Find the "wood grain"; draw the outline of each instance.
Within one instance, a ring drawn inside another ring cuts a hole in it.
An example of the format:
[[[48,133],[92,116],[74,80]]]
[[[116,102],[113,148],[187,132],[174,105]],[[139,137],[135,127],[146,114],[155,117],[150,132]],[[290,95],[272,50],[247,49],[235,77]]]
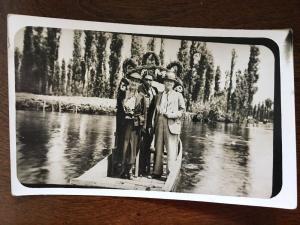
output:
[[[137,0],[109,1],[81,1],[37,0],[33,1],[17,0],[4,1],[0,0],[0,7],[0,82],[1,86],[0,117],[0,167],[0,224],[110,224],[252,224],[300,224],[300,210],[288,210],[194,202],[108,197],[58,196],[11,197],[10,189],[10,169],[9,144],[7,70],[6,17],[8,13],[97,21],[153,25],[218,28],[243,28],[254,29],[293,28],[294,35],[295,78],[297,131],[299,132],[300,104],[299,91],[300,85],[300,2],[296,0],[289,1],[265,0],[240,1],[236,0],[197,0],[193,1],[187,0],[164,0],[142,1]],[[298,132],[297,141],[299,141],[300,136]],[[296,157],[299,159],[299,152]]]

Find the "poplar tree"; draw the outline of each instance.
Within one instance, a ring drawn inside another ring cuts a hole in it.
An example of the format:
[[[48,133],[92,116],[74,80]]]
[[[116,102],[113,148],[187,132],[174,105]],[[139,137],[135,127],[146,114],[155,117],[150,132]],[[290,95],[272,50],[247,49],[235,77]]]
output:
[[[260,109],[260,121],[264,121],[265,115],[265,107],[264,103],[262,103]]]
[[[85,42],[84,40],[85,45],[84,58],[84,69],[85,67],[84,75],[82,78],[83,87],[82,94],[85,96],[91,96],[93,92],[93,87],[95,75],[96,59],[96,55],[95,36],[95,32],[93,31],[84,31],[85,37]]]
[[[47,74],[48,80],[47,79],[46,82],[48,81],[48,85],[46,83],[46,85],[48,93],[50,93],[51,95],[52,89],[54,72],[55,65],[58,58],[58,52],[59,46],[60,34],[61,30],[58,28],[47,28],[46,48],[47,50],[47,68],[49,68],[47,72],[49,72]]]
[[[54,72],[52,80],[52,90],[55,95],[60,95],[60,82],[61,84],[60,79],[61,81],[60,72],[60,67],[58,61],[55,61]]]
[[[25,27],[23,45],[23,54],[21,66],[21,80],[20,91],[29,92],[32,90],[32,70],[34,63],[34,57],[33,38],[33,28],[28,26],[29,27]]]
[[[157,40],[153,37],[154,38],[150,38],[147,44],[147,51],[153,51],[154,53],[155,49],[156,45],[155,47],[155,40]]]
[[[217,66],[215,77],[214,93],[214,96],[217,96],[220,92],[220,85],[221,73],[220,66]]]
[[[67,89],[66,91],[67,85],[67,81],[66,83],[67,78],[66,73],[66,68],[65,61],[66,60],[62,59],[61,70],[60,85],[59,91],[61,95],[66,95]]]
[[[45,38],[43,34],[44,28],[42,27],[35,27],[34,30],[33,40],[34,54],[33,58],[34,60],[34,64],[32,68],[32,77],[33,75],[32,85],[34,89],[33,92],[36,93],[40,93],[47,94],[47,89],[46,91],[45,86],[47,83],[48,62],[49,61],[44,58],[47,57],[47,45],[45,45]]]
[[[245,76],[246,70],[243,75],[242,73],[239,69],[235,74],[236,74],[236,86],[235,93],[237,101],[236,110],[239,117],[242,121],[244,119],[246,115],[247,105],[248,96],[247,83]]]
[[[203,94],[203,102],[208,102],[211,94],[211,87],[213,82],[214,76],[214,67],[213,56],[209,53],[207,56],[207,67],[205,75],[204,93]]]
[[[181,40],[180,45],[179,52],[178,50],[177,57],[178,59],[181,63],[183,67],[183,70],[186,72],[189,68],[189,54],[188,41],[186,40]]]
[[[261,109],[261,105],[259,102],[258,104],[256,116],[256,118],[259,122],[260,120]]]
[[[15,72],[16,85],[15,86],[17,92],[21,90],[21,73],[20,69],[21,67],[22,55],[18,47],[16,47],[14,53]]]
[[[270,119],[270,114],[272,107],[273,103],[271,99],[269,98],[268,97],[265,101],[266,116],[267,119]]]
[[[230,101],[232,89],[233,84],[232,80],[234,69],[236,62],[237,55],[235,49],[232,49],[232,53],[230,70],[229,77],[229,85],[227,93],[227,113],[230,109]]]
[[[208,67],[208,60],[212,59],[212,56],[208,52],[206,47],[206,43],[197,42],[193,41],[190,50],[190,65],[193,71],[192,78],[192,99],[194,102],[198,101],[202,101],[204,96],[204,92],[205,78],[206,70]]]
[[[195,84],[193,88],[192,95],[192,101],[196,102],[197,101],[199,100],[200,102],[203,98],[203,92],[204,82],[207,66],[207,56],[204,52],[201,56],[200,60],[196,67]]]
[[[233,92],[230,99],[230,103],[231,107],[230,105],[232,111],[234,114],[235,115],[236,113],[238,100],[237,98],[236,91],[233,91]]]
[[[183,82],[185,89],[184,88],[185,93],[184,94],[187,101],[186,106],[188,111],[190,107],[190,101],[191,85],[191,81],[192,69],[191,71],[189,62],[190,58],[188,42],[187,40],[181,40],[180,45],[179,52],[178,50],[177,57],[178,59],[181,63],[183,67],[182,76]]]
[[[133,35],[132,34],[131,51],[131,58],[135,61],[136,61],[138,65],[141,65],[142,61],[143,53],[144,55],[144,50],[142,44],[142,37]]]
[[[191,70],[197,63],[198,63],[196,59],[196,55],[202,56],[201,55],[200,47],[201,43],[197,41],[192,41],[190,48],[189,55],[190,53],[190,58],[189,56],[190,61],[191,62],[189,62]],[[199,62],[199,59],[198,60]]]
[[[257,82],[259,78],[258,69],[259,69],[258,66],[260,61],[259,58],[260,52],[258,47],[254,46],[250,46],[250,53],[247,71],[247,75],[248,91],[248,99],[247,104],[248,102],[248,107],[249,109],[252,103],[254,94],[257,92],[257,86],[255,85]]]
[[[74,89],[73,86],[74,84],[72,76],[72,59],[70,59],[67,66],[67,77],[66,92],[67,95],[72,95],[72,90]]]
[[[161,46],[159,54],[161,65],[164,66],[165,64],[165,55],[164,44],[165,46],[164,40],[165,39],[161,38]]]
[[[93,96],[100,97],[107,97],[106,88],[107,90],[107,83],[105,69],[106,50],[107,42],[107,35],[103,32],[97,32],[96,37],[96,54],[97,58],[96,67],[96,71],[94,84],[93,91]]]
[[[255,120],[256,119],[257,109],[257,105],[255,104],[253,109],[252,116]]]
[[[191,44],[189,51],[189,62],[190,70],[187,78],[189,81],[188,89],[190,94],[190,100],[193,101],[193,94],[195,82],[195,73],[196,75],[195,61],[194,56],[198,53],[199,56],[199,53],[197,49],[198,42],[194,41],[192,41]]]
[[[109,58],[109,66],[110,76],[109,81],[110,89],[109,96],[110,98],[114,98],[118,80],[118,74],[120,69],[121,57],[121,51],[123,44],[123,40],[121,35],[119,34],[113,33],[112,36],[110,47],[110,53],[111,51]]]
[[[79,94],[80,90],[80,83],[82,75],[81,56],[81,39],[82,33],[80,30],[76,30],[74,31],[73,44],[72,63],[72,79],[73,79],[72,83],[73,83],[71,92],[76,95]]]

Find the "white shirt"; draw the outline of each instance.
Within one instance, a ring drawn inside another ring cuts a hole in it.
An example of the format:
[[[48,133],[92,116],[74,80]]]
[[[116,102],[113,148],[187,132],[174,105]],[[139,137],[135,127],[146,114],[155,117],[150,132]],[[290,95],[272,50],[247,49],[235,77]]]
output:
[[[163,92],[160,104],[160,113],[162,114],[166,113],[170,111],[168,108],[169,105],[168,102],[169,104],[168,99],[170,94],[172,94],[173,90],[171,90],[167,93],[166,91]]]

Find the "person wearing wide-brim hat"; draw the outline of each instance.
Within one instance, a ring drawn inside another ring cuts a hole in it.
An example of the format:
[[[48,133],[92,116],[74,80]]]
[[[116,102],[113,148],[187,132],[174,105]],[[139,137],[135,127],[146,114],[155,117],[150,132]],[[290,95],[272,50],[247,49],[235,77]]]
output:
[[[126,74],[126,78],[129,80],[137,82],[140,82],[142,79],[142,77],[138,71],[134,70],[130,71],[130,72]]]
[[[138,72],[132,71],[125,75],[129,83],[128,87],[126,91],[125,97],[121,103],[124,111],[124,121],[122,131],[124,134],[124,140],[121,144],[122,154],[122,166],[123,170],[122,173],[122,177],[130,179],[133,179],[133,173],[132,169],[135,162],[137,153],[139,149],[141,138],[141,132],[146,129],[145,118],[146,120],[146,101],[144,96],[138,92],[138,87],[141,81],[141,76]]]
[[[171,172],[174,167],[176,159],[178,152],[178,146],[179,136],[181,132],[181,118],[183,113],[185,109],[185,103],[182,95],[179,93],[173,90],[176,80],[176,74],[172,71],[167,71],[164,81],[165,88],[164,92],[158,95],[155,106],[155,116],[154,120],[155,134],[155,161],[153,173],[153,177],[158,178],[163,174],[163,157],[164,147],[167,151],[167,175]]]
[[[146,132],[142,133],[142,137],[143,137],[141,145],[140,153],[139,158],[139,174],[143,176],[149,176],[150,174],[150,163],[151,153],[150,149],[154,134],[153,126],[152,122],[153,114],[155,107],[155,98],[158,92],[156,88],[152,86],[153,77],[151,73],[150,72],[149,74],[147,69],[143,74],[143,81],[141,85],[139,87],[138,91],[144,95],[146,100],[147,120],[145,121],[146,123]]]
[[[124,101],[129,84],[129,82],[124,76],[120,81],[117,91],[116,102],[117,100],[116,111],[116,132],[115,139],[116,147],[116,151],[113,152],[113,159],[114,157],[113,166],[113,176],[117,176],[121,174],[122,168],[122,146],[124,142],[124,134],[123,130],[125,119],[125,113],[123,105],[123,101]]]

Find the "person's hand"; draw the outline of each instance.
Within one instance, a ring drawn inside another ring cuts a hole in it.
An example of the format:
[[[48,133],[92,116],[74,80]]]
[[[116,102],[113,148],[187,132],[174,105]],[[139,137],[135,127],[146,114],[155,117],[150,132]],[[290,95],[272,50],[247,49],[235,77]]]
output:
[[[152,128],[148,128],[147,130],[149,135],[152,135],[153,131],[153,129]]]
[[[132,115],[134,114],[134,111],[131,109],[130,108],[126,108],[126,110],[127,114]]]
[[[145,128],[141,128],[141,132],[143,135],[147,133],[147,130]]]

